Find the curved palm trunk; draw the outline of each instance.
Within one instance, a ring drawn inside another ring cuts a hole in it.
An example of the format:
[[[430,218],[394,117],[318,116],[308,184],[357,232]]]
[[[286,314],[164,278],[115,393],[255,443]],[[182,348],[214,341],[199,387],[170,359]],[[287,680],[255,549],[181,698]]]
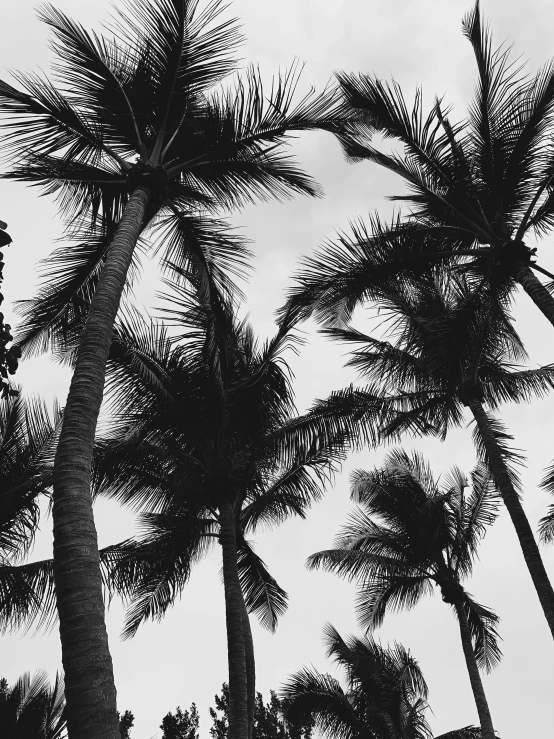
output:
[[[90,491],[90,471],[96,425],[103,394],[106,363],[112,339],[113,327],[127,273],[150,196],[149,188],[139,186],[131,196],[109,249],[80,343],[75,367],[65,408],[63,423],[56,454],[53,476],[54,577],[59,618],[67,707],[68,733],[70,739],[119,739],[115,686],[105,622],[98,548]]]
[[[223,571],[225,598],[229,677],[229,726],[228,739],[248,739],[249,734],[246,656],[243,621],[244,601],[238,573],[237,556],[236,524],[232,507],[229,502],[222,502],[219,508],[220,538],[222,547]]]
[[[252,739],[254,726],[254,716],[256,692],[255,685],[255,663],[254,648],[250,621],[243,597],[243,633],[245,649],[245,655],[247,682],[247,700],[248,722],[248,738]]]
[[[469,398],[467,403],[474,417],[487,451],[487,460],[496,484],[505,504],[517,534],[527,567],[533,582],[551,632],[554,638],[554,591],[547,575],[536,540],[518,495],[514,488],[500,448],[492,429],[487,415],[480,400],[476,398]]]
[[[538,279],[531,268],[527,264],[521,263],[516,263],[513,270],[514,277],[531,299],[537,306],[550,323],[554,325],[554,297]]]
[[[456,601],[454,605],[458,619],[462,644],[467,668],[474,697],[481,727],[482,739],[496,739],[495,733],[490,712],[473,649],[471,634],[466,613],[462,603]]]

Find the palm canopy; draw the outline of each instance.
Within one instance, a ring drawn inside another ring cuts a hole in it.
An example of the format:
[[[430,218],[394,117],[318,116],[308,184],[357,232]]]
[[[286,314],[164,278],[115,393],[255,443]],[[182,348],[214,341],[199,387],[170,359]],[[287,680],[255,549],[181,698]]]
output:
[[[478,83],[464,121],[452,123],[442,101],[437,98],[429,113],[424,112],[422,93],[418,88],[411,110],[398,84],[388,83],[366,74],[337,74],[345,101],[353,114],[345,151],[356,161],[366,160],[377,163],[401,177],[408,190],[391,198],[409,206],[409,215],[404,219],[397,217],[387,225],[374,218],[354,224],[351,234],[345,233],[305,263],[290,299],[305,313],[314,310],[324,320],[344,306],[350,311],[354,305],[373,296],[381,280],[392,272],[409,274],[430,262],[446,268],[460,267],[480,283],[483,279],[501,298],[512,292],[518,281],[552,322],[549,291],[532,275],[532,270],[550,274],[533,262],[535,251],[524,242],[530,237],[548,234],[554,224],[554,151],[551,143],[554,130],[554,65],[550,62],[534,76],[525,75],[506,48],[493,49],[490,31],[483,20],[478,2],[462,23],[464,33],[471,43],[477,63]],[[372,140],[375,132],[400,146],[400,150],[390,153],[377,147]]]
[[[460,603],[466,613],[472,637],[474,651],[478,664],[489,671],[502,656],[497,643],[497,618],[494,613],[474,601],[461,585],[461,581],[470,575],[480,541],[496,517],[499,500],[486,467],[480,464],[471,472],[471,491],[467,492],[468,480],[458,468],[453,468],[440,484],[435,480],[429,467],[417,453],[410,456],[404,450],[394,450],[388,454],[381,469],[355,472],[352,479],[352,498],[358,505],[337,537],[334,548],[314,554],[307,561],[311,569],[321,567],[358,583],[357,610],[361,624],[368,629],[381,625],[386,612],[413,607],[424,596],[432,593],[434,585],[440,589],[443,600],[454,607]]]
[[[77,240],[73,247],[56,250],[46,264],[45,282],[36,299],[19,305],[25,321],[18,343],[29,351],[48,348],[69,318],[90,302],[113,234],[133,190],[140,186],[148,187],[149,201],[142,226],[152,236],[155,228],[169,227],[204,234],[196,216],[234,208],[256,199],[297,193],[318,194],[318,186],[298,168],[284,148],[289,133],[318,128],[337,129],[341,108],[332,89],[319,96],[314,92],[294,102],[298,76],[296,67],[279,75],[265,91],[259,72],[252,68],[238,75],[236,58],[241,39],[236,20],[222,18],[226,5],[219,0],[210,0],[202,8],[198,0],[127,1],[104,36],[88,31],[48,4],[41,7],[40,17],[53,30],[52,45],[56,58],[52,76],[16,73],[17,87],[0,81],[3,145],[9,164],[2,176],[27,182],[57,196],[61,211],[69,221],[68,237]],[[56,289],[49,286],[55,274]]]
[[[314,719],[317,730],[325,737],[343,739],[431,739],[431,732],[425,716],[427,708],[427,686],[418,663],[402,645],[385,648],[369,637],[341,637],[334,627],[327,625],[324,631],[327,652],[345,676],[346,690],[336,678],[312,669],[305,668],[291,676],[281,692],[289,702],[287,716],[293,720]],[[479,739],[481,732],[472,726],[440,736],[435,739]]]
[[[357,368],[370,384],[369,402],[374,404],[376,395],[385,398],[388,411],[380,431],[385,436],[404,432],[433,433],[445,437],[449,429],[462,423],[467,399],[476,393],[493,412],[506,402],[527,402],[534,397],[544,397],[554,386],[554,367],[549,365],[536,369],[522,369],[520,364],[527,356],[522,342],[510,323],[505,306],[499,306],[485,294],[477,295],[468,279],[460,275],[445,279],[435,273],[408,286],[400,279],[389,283],[380,314],[386,318],[380,328],[394,343],[365,334],[352,328],[326,330],[334,338],[362,346],[352,354],[348,363]],[[491,418],[498,443],[502,445],[506,460],[518,461],[518,455],[506,445],[508,437],[499,421]],[[359,413],[364,391],[360,389],[356,401],[346,397],[338,406],[337,414]],[[482,452],[482,443],[476,430],[475,441]]]
[[[5,739],[63,739],[67,736],[64,712],[65,704],[63,679],[57,675],[54,685],[50,685],[47,675],[44,671],[40,671],[31,677],[30,673],[25,673],[11,688],[5,679],[0,679],[0,719]]]
[[[179,283],[173,317],[179,338],[169,338],[164,328],[135,320],[131,327],[118,329],[108,366],[108,394],[112,425],[108,436],[99,442],[93,474],[93,488],[141,511],[142,535],[102,552],[113,588],[132,601],[125,633],[130,636],[146,617],[160,618],[187,582],[191,567],[219,537],[219,510],[223,501],[231,503],[236,521],[239,576],[248,610],[256,614],[264,626],[273,629],[286,606],[286,595],[272,578],[246,538],[261,526],[278,524],[293,514],[304,517],[309,506],[321,497],[324,484],[345,452],[345,436],[319,438],[316,432],[309,434],[310,421],[295,417],[292,390],[283,353],[297,342],[290,324],[281,328],[273,339],[260,346],[250,326],[236,317],[236,306],[216,289],[205,273],[188,274],[195,288]],[[297,433],[302,424],[309,428],[302,439]]]

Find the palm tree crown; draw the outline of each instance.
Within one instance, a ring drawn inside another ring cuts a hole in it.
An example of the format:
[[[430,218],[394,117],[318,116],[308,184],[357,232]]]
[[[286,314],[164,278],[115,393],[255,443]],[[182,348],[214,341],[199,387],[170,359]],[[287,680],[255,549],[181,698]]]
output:
[[[462,647],[480,721],[483,739],[496,739],[493,724],[478,668],[491,669],[502,655],[497,645],[496,614],[474,601],[460,583],[471,571],[479,541],[495,518],[498,498],[491,484],[490,474],[483,464],[471,473],[471,494],[465,493],[468,481],[458,469],[454,468],[439,487],[428,466],[417,453],[410,457],[403,449],[389,453],[382,469],[353,474],[352,497],[359,505],[346,524],[333,549],[312,555],[308,561],[309,567],[321,567],[354,580],[358,583],[357,611],[361,622],[366,628],[374,628],[381,623],[387,611],[412,607],[437,585],[444,601],[451,605],[459,624]]]
[[[212,279],[190,271],[186,283],[175,286],[178,306],[172,311],[180,336],[177,340],[160,327],[137,320],[117,331],[108,367],[108,390],[113,423],[109,437],[99,442],[94,474],[94,488],[142,511],[143,537],[104,551],[104,560],[116,564],[112,576],[119,591],[135,594],[126,633],[130,636],[144,618],[162,615],[189,578],[190,567],[219,537],[219,510],[222,498],[230,501],[236,518],[239,572],[247,606],[260,617],[262,624],[273,629],[286,604],[285,594],[271,578],[245,538],[261,526],[278,524],[291,515],[305,516],[306,509],[321,496],[323,485],[345,452],[345,438],[339,433],[331,443],[318,442],[315,434],[306,434],[307,443],[298,440],[302,419],[295,417],[292,390],[283,353],[300,341],[284,325],[273,339],[259,346],[249,325],[235,317],[236,306],[218,290]]]
[[[425,717],[428,693],[427,686],[418,663],[402,645],[385,648],[369,637],[351,637],[344,639],[332,626],[327,625],[324,632],[327,653],[341,669],[346,679],[346,691],[337,679],[312,669],[305,668],[291,676],[281,691],[290,703],[287,716],[294,720],[301,720],[312,717],[323,737],[346,739],[431,739],[430,728]],[[481,739],[480,731],[472,726],[442,735],[435,739]]]
[[[253,68],[237,77],[236,53],[242,39],[235,19],[223,20],[221,16],[226,7],[220,0],[210,0],[202,10],[197,0],[157,0],[156,2],[127,2],[105,37],[91,33],[48,4],[39,13],[53,31],[52,45],[57,57],[54,76],[17,73],[18,88],[0,81],[0,110],[4,113],[3,146],[14,164],[2,176],[36,185],[58,197],[59,207],[70,223],[67,235],[74,245],[57,249],[45,262],[44,283],[36,298],[19,304],[25,322],[17,340],[26,352],[55,348],[78,317],[83,322],[115,231],[132,193],[140,186],[148,188],[148,201],[139,230],[155,228],[180,235],[180,245],[172,257],[185,259],[190,238],[209,238],[211,231],[205,217],[237,207],[261,197],[320,193],[317,186],[282,149],[289,132],[320,127],[336,128],[338,109],[333,91],[323,95],[309,94],[295,104],[293,98],[299,76],[294,68],[272,82],[271,93],[264,92],[260,74]]]
[[[314,554],[307,560],[310,568],[321,567],[358,582],[357,611],[362,625],[366,628],[376,628],[389,610],[412,608],[424,595],[431,594],[434,585],[440,589],[443,600],[452,605],[462,603],[471,627],[476,658],[484,669],[491,669],[500,658],[496,630],[497,618],[491,611],[476,603],[462,587],[461,581],[470,575],[479,543],[497,513],[498,498],[486,467],[480,464],[471,473],[471,492],[467,492],[468,480],[459,469],[453,468],[439,487],[428,466],[417,453],[410,457],[403,449],[389,452],[382,468],[370,472],[360,471],[354,473],[352,481],[352,498],[358,505],[341,532],[333,549]]]
[[[369,160],[400,176],[408,190],[391,198],[409,206],[409,217],[394,219],[388,227],[376,219],[355,224],[351,234],[345,234],[307,261],[290,299],[305,312],[314,309],[322,318],[342,307],[350,308],[378,289],[379,281],[392,272],[400,274],[423,268],[423,263],[433,263],[447,269],[462,267],[481,285],[485,284],[501,299],[512,292],[518,282],[549,320],[554,323],[554,299],[533,272],[553,276],[534,262],[535,251],[526,242],[531,237],[549,233],[554,223],[554,162],[551,142],[554,129],[554,65],[550,62],[534,76],[524,75],[517,61],[510,61],[509,48],[494,49],[489,28],[483,20],[478,2],[463,20],[463,31],[473,47],[479,79],[464,121],[453,123],[441,100],[437,99],[429,113],[424,113],[422,92],[418,89],[411,110],[398,84],[385,82],[370,75],[339,73],[338,80],[352,116],[348,134],[341,136],[353,161]],[[371,141],[375,132],[400,145],[401,151],[386,152]]]

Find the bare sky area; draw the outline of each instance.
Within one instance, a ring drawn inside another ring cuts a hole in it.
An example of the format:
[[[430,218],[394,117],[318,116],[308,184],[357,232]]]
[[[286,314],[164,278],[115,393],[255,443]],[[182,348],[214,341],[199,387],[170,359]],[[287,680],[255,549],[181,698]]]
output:
[[[259,63],[265,76],[297,59],[307,62],[299,91],[324,86],[335,70],[373,72],[383,78],[395,77],[409,97],[420,83],[429,107],[437,94],[455,106],[454,118],[462,118],[475,83],[475,66],[470,46],[461,33],[461,18],[470,6],[469,0],[325,0],[234,0],[228,12],[242,19],[246,38],[244,60]],[[120,710],[130,709],[136,716],[133,739],[160,737],[159,725],[166,712],[197,702],[202,718],[201,736],[208,739],[208,707],[227,676],[223,593],[216,550],[196,568],[182,598],[161,623],[146,623],[131,642],[118,639],[124,613],[116,601],[107,614]],[[306,134],[292,144],[304,167],[324,186],[325,198],[253,205],[232,219],[253,242],[255,272],[245,288],[252,322],[263,338],[273,331],[273,317],[302,255],[309,254],[352,219],[378,209],[386,217],[392,209],[385,196],[398,192],[401,183],[372,164],[346,164],[337,142],[328,134]],[[329,620],[341,633],[356,633],[352,586],[330,575],[305,571],[306,556],[329,546],[350,507],[348,484],[350,470],[379,464],[383,449],[352,455],[322,502],[313,508],[306,521],[295,520],[257,538],[257,550],[281,585],[290,593],[290,607],[274,636],[253,623],[259,690],[266,696],[303,664],[330,670],[323,654],[322,625]],[[468,591],[500,615],[504,660],[484,681],[495,727],[502,739],[551,739],[553,726],[554,646],[505,512],[484,541]],[[437,596],[422,602],[411,612],[388,618],[377,636],[405,644],[419,661],[430,687],[431,723],[437,734],[478,722],[456,624],[451,609]],[[31,296],[36,279],[35,264],[52,249],[62,229],[53,202],[20,185],[0,181],[0,218],[8,222],[14,243],[6,252],[4,292],[8,303]],[[534,71],[553,55],[554,4],[545,0],[527,0],[524,6],[514,0],[485,0],[482,8],[492,24],[496,45],[506,40]],[[523,474],[526,510],[534,527],[552,500],[537,487],[544,469],[554,457],[552,436],[553,398],[530,405],[505,406],[502,417],[529,459]],[[34,0],[0,3],[0,70],[6,79],[10,69],[49,69],[48,30],[35,19]],[[343,369],[344,348],[326,343],[310,324],[303,327],[310,339],[298,357],[291,356],[299,409],[356,379],[351,371]],[[0,673],[13,682],[23,671],[46,668],[52,676],[61,664],[56,628],[47,636],[4,636],[0,643]],[[531,367],[554,361],[554,333],[524,293],[519,295],[515,313],[518,327],[528,346]],[[423,450],[437,474],[456,463],[468,473],[476,461],[469,427],[453,433],[445,444],[431,439],[405,445]],[[23,363],[17,377],[27,391],[65,400],[69,373],[44,358]],[[95,509],[101,547],[131,535],[133,518],[112,503],[100,502]],[[55,5],[87,26],[97,28],[108,17],[109,4],[103,0],[56,0]],[[136,298],[154,309],[157,274],[146,262]],[[51,555],[51,519],[44,519],[33,558]],[[547,237],[539,246],[543,267],[554,269],[554,237]],[[554,578],[554,547],[542,550],[548,571]],[[362,326],[366,317],[361,310],[356,319]]]

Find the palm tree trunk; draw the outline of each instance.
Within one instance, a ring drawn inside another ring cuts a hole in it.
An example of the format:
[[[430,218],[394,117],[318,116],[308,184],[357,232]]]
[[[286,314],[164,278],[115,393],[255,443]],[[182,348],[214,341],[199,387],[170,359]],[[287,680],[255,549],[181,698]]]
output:
[[[229,724],[228,739],[249,739],[246,655],[243,622],[244,601],[238,573],[237,554],[236,522],[231,504],[224,500],[219,507],[220,538],[222,549],[224,590],[225,594],[226,619],[229,673]]]
[[[462,644],[467,668],[478,714],[481,728],[482,739],[496,739],[495,733],[490,712],[473,649],[471,634],[466,613],[462,603],[458,599],[454,604],[458,619]]]
[[[547,575],[536,540],[518,495],[512,483],[510,475],[488,417],[479,398],[472,397],[468,399],[467,403],[474,417],[486,450],[488,463],[496,484],[505,504],[517,534],[526,564],[532,579],[545,616],[554,638],[554,591]]]
[[[112,339],[113,327],[127,273],[139,234],[150,195],[149,187],[138,187],[130,198],[110,246],[80,342],[77,359],[65,408],[63,423],[55,459],[53,478],[54,577],[59,618],[66,696],[69,739],[119,739],[115,685],[106,629],[98,548],[90,491],[90,471],[96,425],[103,394],[106,363]]]
[[[254,715],[256,694],[255,681],[255,663],[254,648],[250,621],[243,597],[243,632],[245,648],[246,671],[247,677],[247,699],[248,721],[248,738],[252,739],[254,726]]]
[[[515,279],[522,287],[550,323],[554,325],[554,297],[538,279],[531,268],[526,264],[522,262],[518,262],[514,265],[513,274]]]

